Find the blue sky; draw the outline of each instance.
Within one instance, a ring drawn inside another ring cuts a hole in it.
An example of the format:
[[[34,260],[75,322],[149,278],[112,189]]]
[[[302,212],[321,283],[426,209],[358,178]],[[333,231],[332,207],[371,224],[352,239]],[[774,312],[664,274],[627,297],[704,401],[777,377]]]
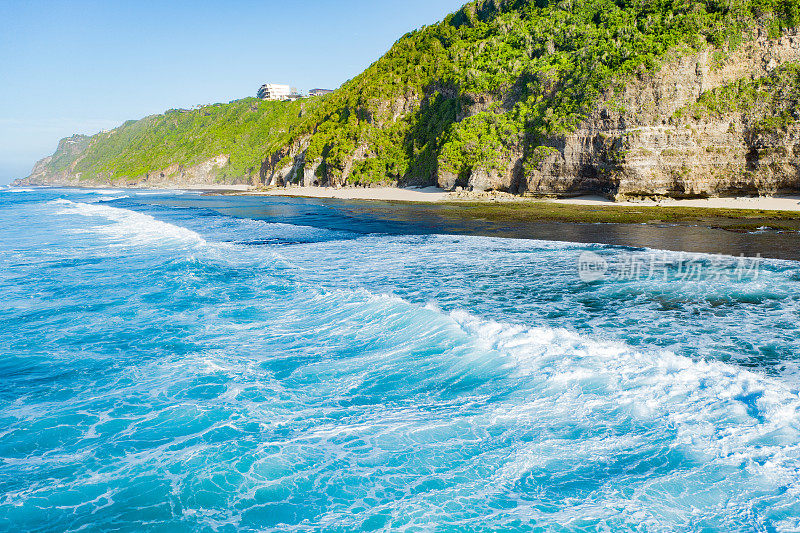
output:
[[[386,51],[405,32],[439,20],[462,5],[463,0],[382,0],[230,1],[0,0],[0,184],[28,174],[35,160],[53,152],[59,139],[73,133],[91,133],[171,108],[231,100],[253,95],[262,82],[289,83],[305,91],[313,87],[334,88],[357,74]]]

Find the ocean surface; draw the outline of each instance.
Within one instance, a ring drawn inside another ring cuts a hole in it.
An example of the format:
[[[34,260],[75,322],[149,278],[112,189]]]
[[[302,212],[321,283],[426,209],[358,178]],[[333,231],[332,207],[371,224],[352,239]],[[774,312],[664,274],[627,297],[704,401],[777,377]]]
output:
[[[0,531],[132,531],[799,531],[800,523],[800,262],[663,251],[644,247],[440,234],[433,223],[345,217],[334,203],[283,198],[240,199],[177,191],[0,189]]]

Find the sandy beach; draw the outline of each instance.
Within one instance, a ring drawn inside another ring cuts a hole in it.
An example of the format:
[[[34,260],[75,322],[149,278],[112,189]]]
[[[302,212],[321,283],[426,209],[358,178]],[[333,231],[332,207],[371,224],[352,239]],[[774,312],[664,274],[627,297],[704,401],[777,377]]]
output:
[[[222,184],[204,185],[201,184],[197,185],[192,185],[177,187],[186,190],[203,190],[226,191],[238,191],[245,192],[253,189],[252,185],[240,184]]]
[[[298,186],[249,191],[247,194],[273,196],[292,196],[322,198],[332,198],[352,200],[373,200],[419,202],[440,202],[450,200],[452,194],[436,187],[416,188],[398,188],[390,187],[368,188],[341,188]]]
[[[674,199],[631,201],[618,202],[599,196],[591,195],[560,199],[519,197],[503,193],[447,192],[436,187],[416,188],[394,188],[390,187],[372,188],[337,188],[296,186],[298,187],[275,188],[263,190],[248,190],[245,194],[273,196],[294,196],[320,198],[334,198],[352,200],[374,200],[435,203],[440,202],[516,202],[543,201],[556,203],[580,205],[613,206],[681,207],[786,211],[800,211],[800,196],[715,198],[703,199]],[[245,191],[241,187],[235,190]]]

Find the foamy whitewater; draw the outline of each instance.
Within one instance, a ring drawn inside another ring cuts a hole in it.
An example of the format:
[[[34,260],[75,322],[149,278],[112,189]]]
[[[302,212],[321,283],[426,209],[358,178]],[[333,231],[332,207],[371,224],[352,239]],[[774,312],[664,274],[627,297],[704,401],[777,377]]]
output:
[[[765,260],[757,279],[580,281],[576,263],[585,250],[609,258],[619,253],[646,254],[647,250],[541,241],[431,235],[390,235],[232,217],[177,202],[193,193],[35,189],[0,190],[0,530],[9,531],[686,531],[800,531],[800,334],[800,263]],[[302,210],[300,200],[281,200],[286,209]]]

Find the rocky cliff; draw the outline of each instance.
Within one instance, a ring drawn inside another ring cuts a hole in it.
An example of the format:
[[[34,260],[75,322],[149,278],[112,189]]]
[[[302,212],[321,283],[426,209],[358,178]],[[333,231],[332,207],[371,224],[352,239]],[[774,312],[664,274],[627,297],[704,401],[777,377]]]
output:
[[[660,196],[686,197],[793,192],[799,191],[800,47],[800,3],[793,0],[662,0],[655,2],[608,0],[477,0],[440,22],[406,35],[370,67],[329,96],[292,104],[241,101],[150,117],[69,146],[63,141],[55,155],[39,163],[25,183],[104,183],[150,185],[244,182],[266,187],[297,183],[328,186],[433,185],[448,189],[498,190],[527,195],[570,195],[597,193],[613,197]]]
[[[91,138],[84,135],[74,135],[60,140],[56,152],[52,155],[44,158],[36,163],[31,171],[31,175],[26,178],[16,180],[13,184],[18,186],[29,185],[73,185],[78,182],[73,170],[76,161],[86,149]]]
[[[620,91],[609,91],[578,129],[570,134],[544,139],[525,169],[509,175],[499,187],[522,193],[549,195],[600,193],[618,197],[654,196],[695,197],[756,194],[765,195],[800,191],[800,115],[797,64],[800,59],[800,37],[792,30],[774,40],[760,34],[736,52],[721,60],[715,60],[713,49],[677,58],[655,72],[644,74],[629,82]],[[724,98],[723,108],[710,113],[703,103],[710,97]],[[760,87],[762,92],[747,99],[738,89],[745,86]],[[484,188],[493,185],[480,180],[478,186]]]
[[[37,162],[30,176],[16,180],[12,185],[19,186],[41,185],[52,186],[99,186],[157,188],[196,188],[204,186],[217,186],[221,183],[234,184],[249,183],[245,180],[230,180],[222,183],[218,178],[221,169],[225,168],[229,161],[229,156],[223,154],[211,158],[196,165],[186,166],[176,163],[163,169],[147,172],[141,175],[113,179],[95,175],[87,179],[82,178],[81,172],[74,171],[76,165],[80,160],[80,154],[63,171],[53,172],[47,167],[52,158],[63,154],[61,144],[55,154]]]
[[[445,189],[499,190],[528,195],[571,195],[598,193],[613,197],[658,196],[689,197],[743,194],[770,194],[798,191],[797,99],[800,83],[795,68],[800,56],[798,4],[738,3],[693,0],[686,6],[670,2],[653,3],[590,1],[582,3],[486,0],[469,4],[440,24],[406,36],[390,52],[331,98],[312,128],[300,128],[288,144],[265,159],[260,174],[264,185],[281,185],[289,181],[332,186],[387,184],[436,184]]]

